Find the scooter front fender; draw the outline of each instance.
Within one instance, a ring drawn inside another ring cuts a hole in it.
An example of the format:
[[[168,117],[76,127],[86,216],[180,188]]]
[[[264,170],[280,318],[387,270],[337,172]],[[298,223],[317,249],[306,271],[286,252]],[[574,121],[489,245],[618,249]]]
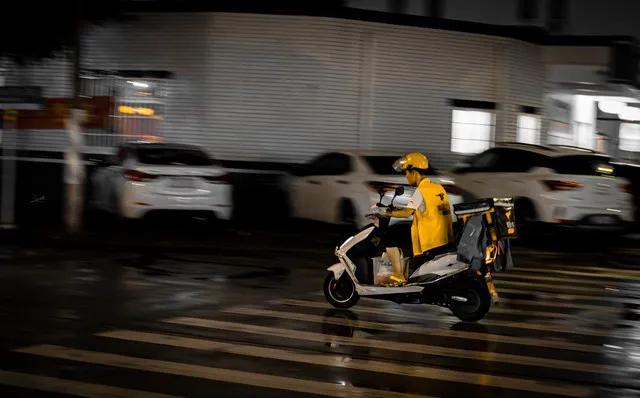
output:
[[[337,263],[327,268],[327,272],[328,271],[333,273],[336,280],[340,278],[345,271],[346,270],[346,266],[342,263]]]

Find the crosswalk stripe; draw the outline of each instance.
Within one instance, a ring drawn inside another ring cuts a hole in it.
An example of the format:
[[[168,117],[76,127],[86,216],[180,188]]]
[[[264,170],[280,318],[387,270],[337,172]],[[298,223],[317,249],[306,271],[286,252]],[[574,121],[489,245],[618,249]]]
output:
[[[508,308],[504,306],[497,306],[491,309],[491,314],[499,314],[512,315],[532,317],[549,318],[562,319],[569,319],[577,317],[577,315],[571,314],[554,312],[544,311],[539,311],[523,309],[512,308]]]
[[[547,276],[532,275],[516,272],[495,276],[495,280],[508,281],[506,280],[515,279],[531,281],[543,281],[567,283],[573,285],[588,285],[597,287],[603,285],[612,286],[616,286],[621,282],[617,281],[587,280],[585,279],[575,279]]]
[[[607,267],[588,266],[568,265],[568,266],[561,268],[563,269],[552,267],[548,269],[553,270],[563,270],[570,269],[574,271],[593,273],[604,273],[608,275],[616,275],[630,277],[635,277],[640,278],[640,270],[626,269]],[[520,265],[516,264],[515,270],[527,270],[540,269],[540,266],[536,264],[530,265]],[[545,271],[547,270],[545,267]]]
[[[502,305],[491,308],[491,313],[496,314],[515,315],[531,317],[551,318],[560,319],[569,319],[579,317],[579,315],[546,311],[539,311],[516,308],[510,308]],[[443,313],[450,314],[449,310],[442,307],[431,307],[432,310],[441,310]],[[271,305],[272,304],[286,303],[286,300],[270,300]],[[501,302],[510,303],[513,301],[500,299]],[[527,302],[531,304],[536,304],[532,302]],[[557,304],[553,307],[558,308]]]
[[[444,381],[499,388],[565,396],[578,397],[590,396],[592,389],[576,385],[541,382],[534,380],[492,375],[465,371],[454,371],[433,367],[409,364],[401,364],[385,361],[353,358],[349,356],[331,354],[307,353],[273,348],[239,344],[153,333],[125,330],[116,330],[95,334],[98,336],[123,340],[201,350],[212,350],[239,355],[309,364],[313,365],[337,367],[374,372]]]
[[[599,374],[619,374],[619,369],[605,365],[519,355],[469,350],[431,345],[381,340],[357,337],[344,337],[312,332],[263,326],[252,325],[234,322],[230,322],[199,318],[179,317],[165,320],[166,323],[238,332],[325,343],[334,343],[344,345],[423,354],[455,358],[460,358],[519,365],[523,365]]]
[[[506,336],[484,333],[448,330],[444,331],[438,330],[424,326],[412,325],[400,325],[358,320],[354,321],[340,318],[333,318],[315,315],[241,307],[234,307],[222,311],[236,314],[268,317],[318,323],[324,323],[368,329],[444,337],[451,337],[489,342],[516,344],[528,346],[596,353],[602,352],[600,346],[582,344],[563,341],[522,337]]]
[[[532,294],[542,299],[541,300],[531,299],[521,299],[507,298],[503,296],[500,297],[500,302],[505,304],[512,305],[536,306],[543,307],[562,308],[584,310],[604,312],[619,313],[621,309],[611,304],[600,305],[596,304],[586,304],[560,300],[554,293],[544,292],[533,292]],[[498,293],[526,294],[528,293],[521,290],[504,288],[500,288]],[[283,302],[280,298],[268,301],[275,304]],[[574,296],[569,296],[566,300],[578,300],[581,298]],[[319,291],[312,294],[314,296],[324,296],[323,292]],[[567,297],[564,294],[561,299]],[[617,304],[616,300],[614,303]]]
[[[39,345],[15,350],[17,352],[52,358],[70,360],[79,362],[165,374],[203,379],[213,381],[253,386],[258,387],[334,397],[390,398],[419,397],[427,397],[423,395],[401,393],[347,385],[251,372],[183,363],[137,357],[79,349],[54,345]]]
[[[561,308],[606,312],[611,312],[616,313],[620,312],[620,309],[610,305],[604,306],[605,305],[586,304],[567,302],[560,303],[556,301],[530,300],[506,298],[501,297],[500,302],[505,304],[512,305],[530,306],[547,307],[551,307],[556,309]],[[494,310],[492,307],[492,313]]]
[[[640,300],[634,298],[620,297],[606,296],[586,294],[564,293],[565,292],[542,290],[534,290],[522,288],[513,289],[505,287],[502,282],[494,281],[499,294],[501,292],[515,294],[532,294],[534,295],[551,294],[555,300],[569,301],[580,300],[600,301],[604,302],[617,303],[640,304]],[[532,284],[522,283],[520,286],[532,287]],[[603,288],[602,292],[607,292]]]
[[[511,272],[504,274],[494,274],[497,279],[505,275],[527,275],[531,274],[536,275],[542,274],[547,275],[555,275],[563,277],[567,280],[574,281],[577,276],[580,280],[596,281],[609,280],[620,281],[624,282],[631,281],[628,275],[605,274],[588,272],[582,272],[566,270],[543,268],[532,268],[524,270],[522,269],[517,269]],[[640,277],[631,280],[632,281],[640,281]]]
[[[34,390],[71,395],[80,397],[99,398],[173,398],[176,396],[131,389],[103,385],[39,375],[0,370],[0,384]]]
[[[524,322],[503,321],[490,319],[483,319],[482,324],[486,326],[491,326],[542,331],[547,332],[603,337],[619,337],[610,332],[585,329],[577,329],[571,330],[564,326],[551,324]],[[422,314],[418,315],[405,312],[391,311],[388,309],[377,307],[370,307],[359,304],[352,311],[357,312],[368,313],[376,315],[384,314],[389,316],[398,317],[405,319],[422,321],[426,319],[437,320],[442,320],[442,318],[435,317],[426,311]],[[292,305],[307,306],[314,308],[331,308],[329,304],[325,303],[300,300],[283,300],[282,302]],[[640,340],[640,336],[619,336],[628,340]]]
[[[524,287],[535,290],[542,289],[551,289],[555,292],[572,292],[604,294],[614,294],[618,289],[609,290],[605,287],[583,287],[567,285],[548,284],[542,283],[518,282],[518,281],[503,280],[496,278],[495,282],[496,286],[507,286]]]

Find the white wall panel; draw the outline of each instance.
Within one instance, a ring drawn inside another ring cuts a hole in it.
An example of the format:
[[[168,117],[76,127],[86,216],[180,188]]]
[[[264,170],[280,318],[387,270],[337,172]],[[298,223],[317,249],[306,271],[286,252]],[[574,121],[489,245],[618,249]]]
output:
[[[451,165],[458,158],[450,153],[452,99],[497,102],[496,135],[498,140],[515,139],[518,109],[520,105],[541,107],[544,73],[539,46],[515,40],[485,35],[333,18],[223,13],[148,13],[128,21],[93,28],[85,40],[83,68],[100,69],[166,70],[175,74],[169,82],[166,112],[161,132],[168,140],[201,144],[218,158],[239,160],[301,162],[325,150],[360,147],[398,151],[423,150],[443,169]],[[38,76],[70,77],[68,66],[62,69],[57,59]],[[52,81],[50,93],[64,93],[65,83]],[[37,141],[48,136],[41,135],[26,142],[35,147],[43,146]],[[59,146],[64,140],[53,140],[49,142]]]

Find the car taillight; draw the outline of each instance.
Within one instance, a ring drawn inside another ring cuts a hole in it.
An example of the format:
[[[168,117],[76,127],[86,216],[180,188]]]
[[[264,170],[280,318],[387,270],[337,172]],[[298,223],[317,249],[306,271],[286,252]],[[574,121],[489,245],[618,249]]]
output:
[[[385,182],[373,181],[368,181],[367,184],[374,192],[378,193],[382,191],[384,192],[388,192],[393,191],[402,184],[397,184]]]
[[[553,191],[564,191],[581,189],[583,186],[579,183],[574,181],[558,180],[543,180],[542,183],[546,186],[548,190]]]
[[[228,174],[221,174],[223,175],[215,176],[209,176],[203,177],[209,182],[215,184],[230,184],[231,182],[231,176]]]
[[[154,175],[143,172],[142,171],[129,169],[130,170],[125,170],[124,175],[127,180],[140,182],[149,181],[155,179],[158,175]]]
[[[631,182],[620,186],[621,191],[625,192],[630,194],[633,193],[632,186]]]

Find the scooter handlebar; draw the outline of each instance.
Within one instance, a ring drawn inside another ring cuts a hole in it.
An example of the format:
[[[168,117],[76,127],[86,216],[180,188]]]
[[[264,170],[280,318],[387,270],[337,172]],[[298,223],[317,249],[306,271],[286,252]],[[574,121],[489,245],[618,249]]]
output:
[[[386,212],[382,213],[379,212],[369,213],[364,216],[371,219],[378,218],[390,218],[390,217],[387,213],[387,211],[392,211],[396,209],[394,206],[384,205],[379,203],[375,205],[379,208],[384,208]]]

